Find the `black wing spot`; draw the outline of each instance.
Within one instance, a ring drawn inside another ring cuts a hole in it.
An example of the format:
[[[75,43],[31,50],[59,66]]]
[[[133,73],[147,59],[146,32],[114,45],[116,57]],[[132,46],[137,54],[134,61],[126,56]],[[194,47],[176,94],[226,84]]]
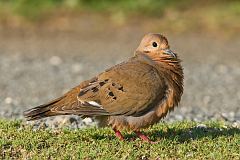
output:
[[[118,97],[113,97],[114,100],[118,99],[116,98]]]
[[[91,90],[94,92],[97,92],[99,89],[97,87],[93,87]]]
[[[118,90],[124,91],[123,88],[123,87],[122,85],[119,89],[118,87]]]
[[[99,82],[99,85],[102,86],[106,84],[105,82]]]
[[[113,92],[109,92],[108,95],[110,96],[114,96]]]
[[[110,79],[105,79],[104,82],[108,82],[109,80]]]
[[[112,82],[112,86],[115,86],[117,84],[113,83]]]

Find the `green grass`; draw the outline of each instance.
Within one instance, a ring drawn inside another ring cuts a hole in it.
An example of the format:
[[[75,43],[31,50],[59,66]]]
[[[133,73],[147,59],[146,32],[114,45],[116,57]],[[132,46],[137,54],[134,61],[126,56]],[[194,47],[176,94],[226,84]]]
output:
[[[159,17],[163,16],[164,12],[168,10],[173,11],[180,11],[184,12],[193,9],[194,11],[198,10],[202,8],[205,9],[213,9],[217,7],[219,13],[224,12],[228,15],[235,14],[239,14],[240,3],[235,0],[224,1],[226,0],[215,0],[203,2],[199,1],[189,0],[181,0],[183,1],[175,0],[120,0],[116,1],[112,0],[43,0],[39,1],[33,0],[0,0],[0,12],[7,12],[25,17],[31,19],[36,19],[40,17],[49,15],[54,11],[64,10],[67,11],[89,11],[105,13],[118,14],[119,12],[126,15],[137,14],[143,15],[151,17]],[[205,10],[206,12],[209,10]]]
[[[196,122],[178,122],[170,124],[160,123],[146,130],[145,133],[149,135],[152,140],[160,141],[156,144],[151,144],[145,143],[137,139],[135,141],[126,141],[122,142],[116,139],[111,129],[107,128],[103,129],[92,128],[80,130],[71,130],[65,129],[55,130],[41,130],[33,131],[30,126],[25,126],[19,121],[14,121],[0,120],[0,158],[5,159],[89,159],[154,159],[158,158],[163,159],[239,159],[240,155],[240,130],[226,125],[221,122],[205,122],[208,128],[198,128]],[[132,134],[124,133],[128,140],[129,140],[135,136]]]
[[[116,1],[112,0],[43,0],[39,1],[31,0],[0,0],[0,4],[1,8],[10,9],[10,11],[19,15],[30,18],[35,18],[39,16],[49,12],[51,10],[61,9],[76,10],[82,11],[87,10],[98,12],[110,12],[108,13],[123,12],[128,14],[133,13],[145,12],[144,14],[152,15],[156,14],[157,15],[161,15],[165,9],[169,7],[178,8],[182,8],[185,6],[194,4],[194,1],[190,0],[184,0],[181,2],[175,0],[170,1],[168,0],[120,0]]]
[[[109,23],[109,25],[120,25],[118,26],[133,24],[137,22],[146,22],[145,25],[149,23],[150,30],[159,32],[160,31],[178,33],[192,32],[203,33],[207,32],[216,35],[223,36],[222,33],[226,33],[226,35],[235,35],[239,33],[240,26],[239,22],[240,12],[240,1],[232,0],[216,0],[206,1],[184,0],[120,0],[116,1],[112,0],[0,0],[0,26],[3,25],[12,27],[36,24],[37,28],[40,21],[41,24],[51,24],[55,21],[56,25],[59,19],[59,26],[62,23],[61,18],[63,17],[67,18],[70,23],[72,17],[74,22],[74,17],[80,17],[83,15],[88,15],[95,16],[96,19],[102,17],[101,21]]]

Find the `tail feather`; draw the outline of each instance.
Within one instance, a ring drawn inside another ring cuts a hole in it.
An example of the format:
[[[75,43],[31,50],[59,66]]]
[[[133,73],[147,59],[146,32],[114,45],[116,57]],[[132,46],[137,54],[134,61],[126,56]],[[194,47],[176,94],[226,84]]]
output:
[[[84,116],[88,116],[105,115],[109,115],[111,114],[103,109],[104,108],[93,106],[90,104],[86,105],[82,105],[78,103],[77,98],[69,101],[68,97],[64,96],[63,96],[50,102],[49,103],[38,106],[25,111],[24,112],[23,114],[26,119],[30,121],[31,120],[35,120],[47,117],[59,115],[68,115],[72,114]]]
[[[47,117],[58,115],[56,112],[51,112],[51,107],[52,109],[54,105],[60,101],[61,101],[62,97],[60,98],[59,98],[50,102],[51,103],[44,104],[27,110],[23,112],[24,117],[28,120],[35,120]]]

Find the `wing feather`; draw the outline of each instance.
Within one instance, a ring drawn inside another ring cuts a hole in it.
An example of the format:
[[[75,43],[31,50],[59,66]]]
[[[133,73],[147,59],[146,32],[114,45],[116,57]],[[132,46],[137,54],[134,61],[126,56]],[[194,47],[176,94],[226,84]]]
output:
[[[156,69],[149,65],[136,61],[129,61],[129,62],[118,65],[104,72],[98,76],[97,80],[93,83],[84,88],[81,88],[80,92],[78,95],[78,100],[81,102],[88,102],[90,101],[95,102],[101,105],[102,109],[106,111],[112,115],[138,115],[138,113],[145,113],[142,111],[147,111],[152,109],[154,100],[160,97],[164,97],[166,86],[163,78],[158,75]]]

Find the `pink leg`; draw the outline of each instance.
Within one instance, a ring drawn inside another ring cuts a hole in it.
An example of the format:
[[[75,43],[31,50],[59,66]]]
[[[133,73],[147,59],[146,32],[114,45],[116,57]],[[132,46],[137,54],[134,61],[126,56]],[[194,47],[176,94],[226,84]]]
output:
[[[158,143],[156,142],[151,141],[148,137],[139,131],[134,131],[139,138],[144,141],[150,143],[155,144],[153,143]]]
[[[124,140],[124,138],[120,131],[116,129],[113,129],[115,133],[116,137],[117,137],[121,140]]]

